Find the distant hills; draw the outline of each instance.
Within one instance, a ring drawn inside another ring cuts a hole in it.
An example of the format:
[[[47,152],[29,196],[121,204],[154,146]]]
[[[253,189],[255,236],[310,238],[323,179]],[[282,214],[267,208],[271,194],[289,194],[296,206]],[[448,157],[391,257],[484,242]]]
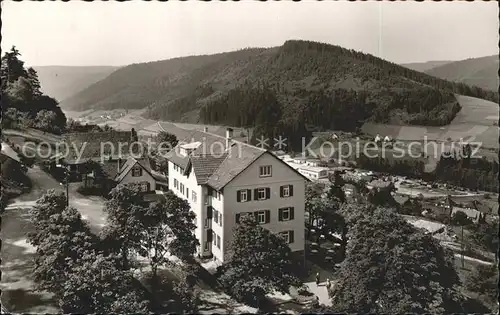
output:
[[[402,66],[421,72],[425,72],[439,66],[454,62],[452,61],[426,61],[428,62],[412,63],[402,64]]]
[[[48,95],[55,98],[60,101],[77,93],[84,89],[90,85],[103,79],[119,67],[107,66],[40,66],[34,68],[37,72],[41,85],[42,91]]]
[[[134,64],[118,69],[103,79],[62,101],[61,106],[66,109],[76,110],[125,108],[130,109],[145,109],[145,116],[153,119],[241,126],[279,126],[293,130],[299,130],[307,126],[320,129],[329,128],[355,128],[365,121],[401,124],[434,125],[447,125],[459,110],[454,93],[492,100],[498,103],[498,93],[459,83],[454,83],[427,75],[370,55],[337,46],[313,42],[292,40],[274,48],[252,48],[212,55],[193,56],[153,62]]]
[[[448,63],[438,66],[437,66],[425,71],[427,74],[451,81],[461,82],[466,84],[480,87],[484,89],[498,91],[499,83],[499,78],[498,74],[499,66],[499,56],[496,55],[478,58],[474,58]]]

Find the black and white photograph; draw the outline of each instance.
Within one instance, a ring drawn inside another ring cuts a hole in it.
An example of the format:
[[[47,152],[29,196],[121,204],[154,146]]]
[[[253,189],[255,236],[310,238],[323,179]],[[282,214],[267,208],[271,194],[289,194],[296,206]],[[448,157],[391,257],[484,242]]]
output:
[[[90,1],[5,1],[1,1],[1,178],[0,283],[2,314],[279,314],[344,313],[415,314],[498,313],[499,185],[499,7],[496,1]]]

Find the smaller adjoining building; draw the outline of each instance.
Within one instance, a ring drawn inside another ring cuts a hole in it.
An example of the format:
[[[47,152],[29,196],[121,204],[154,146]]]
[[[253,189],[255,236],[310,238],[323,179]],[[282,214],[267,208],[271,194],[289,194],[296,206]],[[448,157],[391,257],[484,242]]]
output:
[[[151,171],[148,159],[137,159],[130,157],[125,160],[123,159],[110,159],[103,163],[95,164],[96,166],[93,171],[84,178],[84,186],[89,187],[99,187],[107,191],[108,191],[120,184],[131,184],[138,185],[143,193],[148,193],[153,192],[156,188],[156,181]]]

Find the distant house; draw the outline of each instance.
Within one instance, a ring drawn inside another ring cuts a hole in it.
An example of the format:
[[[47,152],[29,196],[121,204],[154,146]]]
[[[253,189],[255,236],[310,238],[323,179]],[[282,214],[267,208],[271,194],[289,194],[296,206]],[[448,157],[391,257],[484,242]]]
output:
[[[453,207],[452,211],[452,215],[460,211],[467,215],[467,216],[470,220],[474,222],[478,222],[480,218],[481,212],[475,209],[469,208]]]
[[[406,216],[404,216],[406,219],[408,223],[412,224],[415,228],[423,230],[425,234],[429,234],[434,235],[442,232],[445,231],[445,225],[437,222],[434,222],[422,219],[418,219],[414,217]]]
[[[81,180],[83,175],[87,172],[86,164],[90,161],[98,162],[103,161],[107,162],[111,160],[120,159],[126,159],[132,153],[138,153],[138,146],[130,146],[136,140],[132,131],[113,131],[78,133],[71,133],[64,135],[63,141],[66,145],[68,154],[63,157],[55,157],[55,162],[68,165],[71,176]]]
[[[327,167],[328,165],[327,163],[319,159],[309,159],[304,163],[308,166],[317,167]]]
[[[306,162],[302,163],[296,163],[294,158],[293,160],[286,160],[285,163],[286,163],[301,174],[307,178],[311,180],[316,180],[328,178],[329,170],[327,167],[318,167],[307,165],[307,163]]]
[[[156,180],[151,171],[151,168],[147,159],[137,159],[130,157],[125,160],[119,159],[115,159],[106,161],[101,164],[102,173],[100,174],[94,171],[84,178],[84,186],[98,186],[108,190],[119,184],[135,184],[140,186],[142,191],[146,193],[156,190]]]

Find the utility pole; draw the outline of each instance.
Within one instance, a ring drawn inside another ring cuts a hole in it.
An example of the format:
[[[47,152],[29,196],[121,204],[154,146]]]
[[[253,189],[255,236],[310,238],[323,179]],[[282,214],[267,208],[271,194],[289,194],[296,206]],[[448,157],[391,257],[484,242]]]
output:
[[[69,165],[59,164],[58,164],[55,166],[64,168],[65,185],[66,191],[66,206],[69,207]],[[60,185],[63,185],[63,183],[60,183]]]
[[[65,170],[66,188],[66,206],[69,207],[69,165],[66,165]]]

